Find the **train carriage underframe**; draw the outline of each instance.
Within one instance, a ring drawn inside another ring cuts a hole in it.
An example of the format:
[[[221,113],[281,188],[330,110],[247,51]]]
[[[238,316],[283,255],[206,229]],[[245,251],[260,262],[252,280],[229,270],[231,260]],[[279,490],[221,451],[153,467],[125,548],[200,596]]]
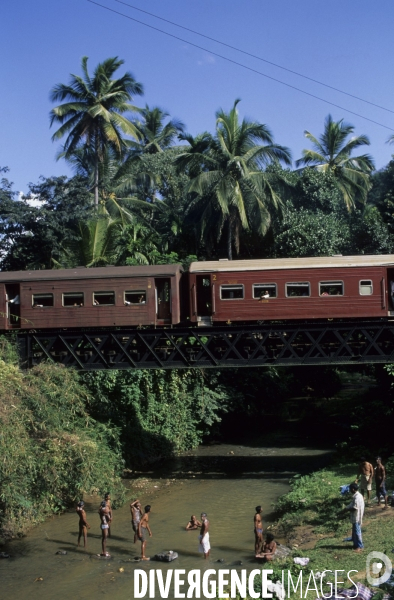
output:
[[[280,366],[379,363],[389,363],[394,361],[394,321],[381,320],[359,321],[349,320],[338,322],[315,322],[303,323],[287,322],[242,326],[230,325],[205,328],[199,327],[150,328],[132,329],[63,330],[39,332],[29,331],[17,333],[17,338],[22,367],[30,368],[46,360],[85,371],[109,369],[148,369],[248,367],[270,365]]]

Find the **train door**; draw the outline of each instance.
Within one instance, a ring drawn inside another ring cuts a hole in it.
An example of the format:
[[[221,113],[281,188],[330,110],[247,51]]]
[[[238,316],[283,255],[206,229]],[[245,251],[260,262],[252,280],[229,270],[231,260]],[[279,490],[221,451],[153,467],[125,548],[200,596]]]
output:
[[[212,317],[212,291],[211,280],[210,275],[196,275],[196,287],[197,309],[197,316],[202,317]]]
[[[155,281],[156,307],[156,315],[158,320],[170,322],[171,318],[171,280],[168,278],[156,278]]]
[[[388,298],[388,310],[392,312],[394,311],[394,269],[387,269],[387,276]]]
[[[7,325],[13,328],[17,328],[21,326],[20,319],[21,315],[20,310],[20,284],[9,284],[5,286],[6,296],[6,309]]]

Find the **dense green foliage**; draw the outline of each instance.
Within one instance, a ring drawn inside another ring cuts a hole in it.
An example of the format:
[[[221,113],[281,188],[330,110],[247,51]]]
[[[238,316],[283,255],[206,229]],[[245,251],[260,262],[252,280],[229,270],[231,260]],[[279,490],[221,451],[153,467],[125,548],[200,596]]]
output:
[[[225,412],[230,401],[229,393],[223,385],[218,382],[218,376],[209,371],[177,370],[166,371],[162,370],[142,371],[133,372],[119,371],[88,373],[82,376],[94,399],[90,406],[93,415],[103,421],[109,420],[120,428],[124,453],[128,464],[147,461],[174,454],[196,446],[201,442],[203,435],[208,433],[214,423],[220,421],[220,413]]]
[[[25,373],[19,369],[15,350],[9,342],[1,337],[0,342],[0,507],[0,537],[9,538],[24,532],[26,528],[43,519],[46,515],[63,510],[72,502],[81,498],[84,492],[101,494],[110,489],[117,501],[122,501],[124,496],[123,486],[119,476],[123,466],[117,428],[108,423],[99,423],[90,417],[87,410],[91,399],[87,390],[80,382],[76,372],[46,363]]]

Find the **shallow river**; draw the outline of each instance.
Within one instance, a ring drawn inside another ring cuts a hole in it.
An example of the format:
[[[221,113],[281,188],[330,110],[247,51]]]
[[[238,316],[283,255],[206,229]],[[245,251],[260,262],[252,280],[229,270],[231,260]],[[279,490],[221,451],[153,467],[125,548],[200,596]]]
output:
[[[263,519],[265,527],[273,521],[272,503],[288,489],[289,478],[298,473],[304,473],[324,466],[329,455],[327,450],[300,446],[300,440],[283,438],[269,447],[222,445],[204,446],[171,462],[159,471],[140,473],[145,480],[133,494],[138,493],[143,505],[150,503],[152,507],[150,523],[153,535],[147,543],[147,556],[166,550],[178,551],[180,557],[170,567],[180,569],[206,568],[202,555],[198,554],[198,531],[185,532],[184,528],[191,514],[207,512],[211,525],[211,553],[209,568],[230,568],[241,560],[244,568],[252,568],[256,563],[253,558],[254,541],[253,528],[254,507],[260,503],[263,507]],[[5,600],[72,600],[108,597],[112,600],[128,600],[133,598],[133,569],[169,568],[167,564],[154,562],[135,562],[134,558],[140,554],[140,544],[134,545],[128,503],[113,513],[112,536],[108,541],[107,548],[113,558],[105,560],[95,557],[101,550],[97,500],[87,504],[87,516],[90,526],[87,551],[76,547],[78,518],[74,511],[50,519],[30,532],[27,537],[11,542],[6,549],[12,557],[0,561],[0,599]],[[68,555],[56,555],[57,550],[66,550]],[[131,479],[127,484],[137,485]],[[117,572],[123,566],[124,572]]]

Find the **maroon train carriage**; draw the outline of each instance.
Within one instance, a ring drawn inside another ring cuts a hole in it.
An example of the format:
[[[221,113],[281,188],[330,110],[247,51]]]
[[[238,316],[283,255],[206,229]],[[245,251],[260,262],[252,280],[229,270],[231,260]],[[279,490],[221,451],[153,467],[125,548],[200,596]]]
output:
[[[7,272],[0,272],[0,330],[31,329],[39,330],[51,328],[81,328],[147,326],[178,324],[180,320],[180,301],[179,294],[182,265],[171,265],[86,268],[80,267],[74,269]]]
[[[225,322],[242,323],[263,321],[359,318],[386,318],[394,315],[394,308],[391,296],[391,285],[394,280],[394,255],[379,255],[375,256],[346,256],[288,259],[272,259],[196,262],[190,264],[189,285],[190,321],[207,326]]]

